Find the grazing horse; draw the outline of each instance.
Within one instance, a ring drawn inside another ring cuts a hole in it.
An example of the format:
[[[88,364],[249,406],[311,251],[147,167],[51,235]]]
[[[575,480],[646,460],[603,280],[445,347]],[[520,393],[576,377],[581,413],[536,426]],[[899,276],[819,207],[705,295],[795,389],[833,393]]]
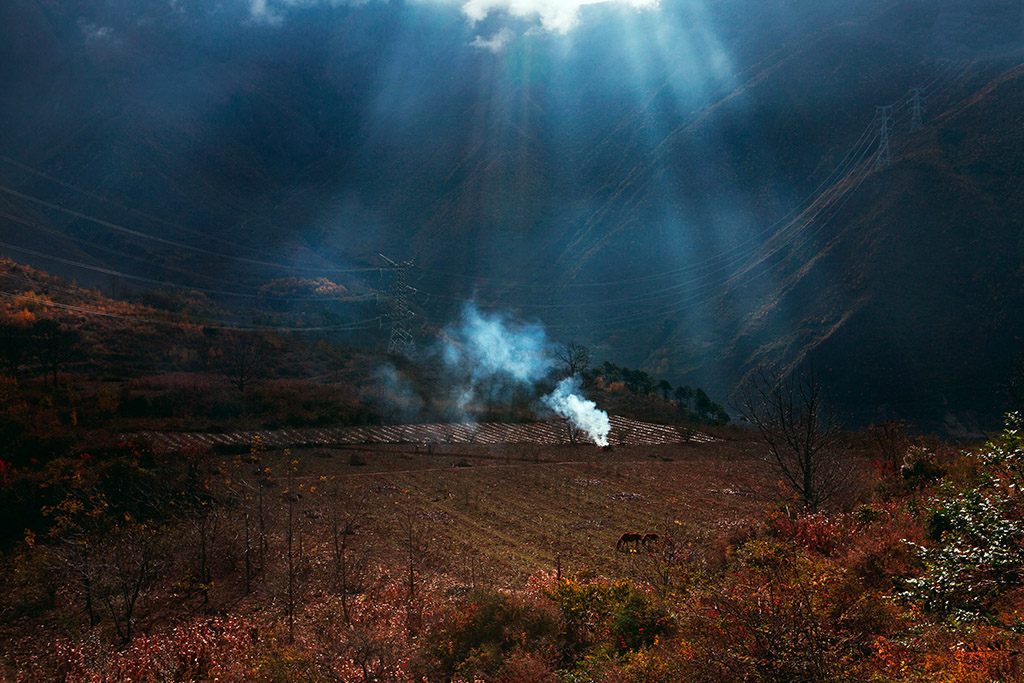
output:
[[[660,535],[652,532],[653,533],[646,533],[642,538],[642,545],[645,547],[652,545],[656,546],[660,543],[661,539]]]
[[[628,532],[621,535],[616,544],[616,550],[621,551],[627,545],[632,544],[634,549],[638,549],[643,539],[642,535],[638,533],[630,533]]]

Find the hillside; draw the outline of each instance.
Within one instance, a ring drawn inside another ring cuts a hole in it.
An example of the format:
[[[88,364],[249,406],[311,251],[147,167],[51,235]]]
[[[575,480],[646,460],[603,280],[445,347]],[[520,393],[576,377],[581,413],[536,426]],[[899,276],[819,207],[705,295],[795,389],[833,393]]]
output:
[[[327,278],[349,296],[325,318],[318,300],[297,306],[336,325],[337,337],[361,344],[381,344],[380,333],[343,327],[379,315],[374,297],[388,286],[378,251],[396,259],[416,257],[415,327],[425,345],[467,299],[545,322],[553,337],[586,341],[600,356],[726,396],[753,366],[769,361],[790,369],[813,361],[853,422],[903,415],[932,427],[948,421],[992,428],[1003,406],[991,397],[1017,353],[1019,195],[1021,7],[1011,0],[859,1],[834,7],[804,0],[765,6],[734,0],[707,8],[667,5],[659,15],[600,5],[587,7],[572,32],[522,31],[497,54],[474,45],[489,25],[471,26],[454,6],[290,3],[275,20],[258,21],[247,2],[226,3],[213,13],[193,3],[68,3],[16,0],[0,8],[5,127],[0,133],[0,252],[92,286],[198,290],[236,317],[292,306],[256,298],[274,280]],[[896,104],[892,167],[873,172],[877,104]],[[925,85],[924,128],[908,135],[907,91]],[[953,330],[981,330],[982,347]]]

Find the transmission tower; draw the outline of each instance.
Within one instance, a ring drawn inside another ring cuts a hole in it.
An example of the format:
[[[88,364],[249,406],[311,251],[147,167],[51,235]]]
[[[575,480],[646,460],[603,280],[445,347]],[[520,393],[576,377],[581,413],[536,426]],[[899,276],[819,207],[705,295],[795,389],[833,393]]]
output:
[[[876,110],[881,114],[881,125],[879,135],[879,144],[875,164],[876,168],[884,166],[888,167],[891,163],[891,154],[890,141],[892,110],[892,105],[885,106],[876,106]]]
[[[925,98],[923,94],[923,88],[918,87],[910,89],[909,94],[909,101],[912,112],[909,131],[914,132],[922,127],[922,115],[925,102]]]
[[[385,314],[389,321],[391,327],[388,353],[395,353],[411,357],[415,352],[415,344],[408,325],[413,316],[412,312],[409,307],[409,295],[416,291],[409,283],[408,271],[414,267],[414,260],[396,262],[380,253],[392,275],[385,304]]]

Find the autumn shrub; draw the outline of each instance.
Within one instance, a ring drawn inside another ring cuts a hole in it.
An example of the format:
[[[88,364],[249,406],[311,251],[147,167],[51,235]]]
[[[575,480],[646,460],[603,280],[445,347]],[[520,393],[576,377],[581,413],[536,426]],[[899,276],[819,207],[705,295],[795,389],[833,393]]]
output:
[[[562,678],[553,668],[549,660],[544,657],[527,653],[514,653],[504,661],[500,671],[495,675],[494,683],[562,683]]]
[[[264,650],[258,662],[255,675],[250,679],[262,683],[318,683],[326,680],[318,674],[315,658],[312,654],[286,644],[282,642],[276,642]]]
[[[434,674],[446,677],[461,674],[472,677],[482,675],[506,679],[511,673],[506,667],[513,662],[516,667],[544,668],[555,658],[559,633],[558,617],[554,610],[535,602],[530,602],[511,594],[495,591],[479,591],[471,594],[446,610],[437,627],[427,636],[426,653],[435,666]]]
[[[613,582],[585,581],[572,576],[559,581],[545,593],[557,606],[562,619],[561,656],[563,665],[571,665],[591,649],[606,650],[611,653],[620,654],[647,647],[669,630],[670,620],[665,606],[656,601],[652,595],[625,579]]]
[[[919,522],[900,499],[890,499],[870,505],[861,505],[852,512],[828,514],[821,512],[799,515],[795,517],[779,513],[769,515],[765,524],[764,536],[780,543],[782,547],[795,551],[802,550],[834,559],[843,564],[860,580],[872,588],[891,591],[902,590],[905,581],[917,574],[921,564],[908,541],[920,540],[922,534]]]
[[[916,444],[908,449],[901,471],[903,482],[906,489],[910,490],[922,488],[943,478],[947,472],[944,456],[950,455],[946,450],[935,446],[930,447]]]
[[[55,573],[54,558],[31,545],[27,544],[16,552],[12,553],[0,567],[0,594],[5,596],[5,610],[7,618],[39,618],[54,607],[59,589],[59,582]]]
[[[46,657],[32,664],[30,680],[50,680],[65,683],[98,683],[108,681],[121,681],[135,683],[163,683],[167,681],[217,681],[221,683],[240,683],[256,680],[260,664],[253,623],[238,618],[198,619],[157,634],[139,636],[121,650],[114,650],[90,640],[75,642],[62,638],[52,644]]]
[[[768,534],[788,543],[825,556],[830,556],[848,547],[854,540],[857,533],[856,522],[853,516],[839,513],[830,515],[824,512],[818,512],[793,516],[781,513],[772,514],[767,521]]]
[[[948,482],[932,500],[927,526],[930,543],[913,545],[924,567],[922,574],[908,581],[907,596],[920,600],[926,609],[954,622],[986,621],[991,624],[1016,628],[1024,627],[1024,622],[1016,609],[1000,609],[1000,599],[1009,592],[1024,587],[1024,503],[1019,494],[1024,481],[1024,417],[1018,414],[1010,414],[1005,432],[978,452],[966,456],[974,461],[977,474],[974,482],[956,483]]]
[[[902,683],[984,683],[1020,681],[1022,677],[1020,653],[1024,647],[1024,638],[1020,635],[979,623],[957,627],[929,623],[918,614],[918,625],[898,638],[878,639],[874,645],[875,655],[874,662],[878,672],[878,680]]]
[[[620,666],[620,679],[626,683],[675,683],[682,680],[682,672],[679,658],[671,656],[670,652],[656,647],[650,647],[626,653]]]
[[[908,540],[919,542],[923,535],[919,522],[899,500],[877,504],[871,507],[870,522],[861,514],[862,524],[854,542],[845,555],[845,563],[859,580],[872,589],[893,593],[904,589],[906,581],[920,573],[921,563]]]
[[[43,527],[45,521],[42,512],[43,507],[56,502],[54,494],[42,487],[45,477],[43,473],[25,468],[15,468],[11,463],[3,463],[7,474],[0,483],[0,510],[3,510],[4,524],[0,525],[0,552],[7,551],[23,538],[25,530],[37,530]]]
[[[883,423],[871,425],[866,431],[865,435],[867,443],[872,452],[872,469],[886,484],[898,478],[908,450],[911,444],[907,431],[913,427],[902,420],[894,420]]]
[[[667,631],[668,617],[663,607],[656,605],[649,595],[637,589],[633,585],[626,582],[619,582],[612,591],[610,597],[610,613],[608,623],[608,633],[612,644],[621,653],[634,652],[650,646],[658,637]]]
[[[680,635],[690,650],[685,667],[693,680],[722,681],[756,681],[786,683],[794,681],[863,681],[871,667],[870,645],[875,637],[891,632],[900,621],[899,607],[891,600],[870,591],[848,570],[830,559],[813,556],[776,540],[759,540],[748,543],[740,554],[738,567],[704,592],[690,597]]]

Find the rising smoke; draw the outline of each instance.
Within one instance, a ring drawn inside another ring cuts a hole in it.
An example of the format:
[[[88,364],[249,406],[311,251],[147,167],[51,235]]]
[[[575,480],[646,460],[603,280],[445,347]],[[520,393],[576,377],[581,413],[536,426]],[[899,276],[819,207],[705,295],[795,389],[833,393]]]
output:
[[[603,447],[608,445],[608,435],[610,431],[609,415],[604,411],[599,410],[594,402],[580,397],[581,382],[578,376],[571,376],[560,381],[554,391],[542,398],[542,402],[557,414],[567,419],[573,427],[585,433],[599,446]]]
[[[380,388],[383,405],[388,406],[393,417],[406,421],[417,419],[424,407],[424,403],[413,384],[407,376],[390,363],[386,363],[378,368],[375,377]]]
[[[458,408],[466,415],[473,402],[483,397],[489,401],[505,401],[518,390],[534,390],[551,375],[555,367],[554,348],[540,324],[517,321],[504,314],[489,314],[482,312],[471,302],[464,306],[460,320],[445,330],[443,359],[453,378],[463,378],[454,395]],[[575,428],[585,433],[598,445],[605,447],[610,426],[607,413],[598,409],[595,403],[582,397],[579,377],[569,377],[560,381],[554,390],[540,399],[542,405],[567,420]]]
[[[516,321],[500,313],[490,315],[482,312],[471,302],[463,307],[461,319],[458,323],[447,328],[444,360],[449,367],[460,369],[468,375],[475,384],[490,380],[506,378],[515,382],[533,385],[548,375],[554,363],[544,329],[540,324]]]

